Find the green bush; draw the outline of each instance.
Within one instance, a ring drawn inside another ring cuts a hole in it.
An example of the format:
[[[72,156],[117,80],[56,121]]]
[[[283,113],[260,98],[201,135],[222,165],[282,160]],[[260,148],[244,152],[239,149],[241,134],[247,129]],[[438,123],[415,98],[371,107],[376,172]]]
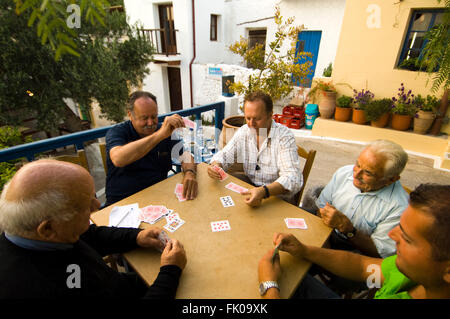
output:
[[[369,102],[364,109],[365,116],[368,121],[377,121],[383,114],[388,113],[389,113],[392,107],[393,102],[392,100],[388,98],[383,98],[385,99],[376,99]]]
[[[349,96],[343,95],[337,99],[337,105],[342,108],[350,108],[353,100],[353,98]]]
[[[0,127],[0,149],[2,149],[30,142],[33,140],[28,136],[24,138],[17,127],[5,126]],[[0,191],[2,190],[4,185],[12,178],[17,170],[15,164],[19,162],[22,159],[17,159],[4,162],[0,162]]]

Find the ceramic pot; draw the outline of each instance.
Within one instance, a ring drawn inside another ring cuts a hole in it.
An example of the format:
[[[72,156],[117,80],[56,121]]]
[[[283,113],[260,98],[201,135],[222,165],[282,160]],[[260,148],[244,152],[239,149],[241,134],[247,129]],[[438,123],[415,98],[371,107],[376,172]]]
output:
[[[426,134],[427,132],[431,126],[434,120],[435,116],[433,112],[428,112],[420,111],[415,115],[414,119],[413,130],[415,133],[422,134]]]
[[[366,119],[364,111],[359,109],[353,109],[352,117],[352,121],[357,124],[362,124],[360,125],[367,123],[367,119]]]
[[[386,126],[388,123],[390,115],[389,113],[385,113],[376,121],[371,121],[371,126],[382,128]]]
[[[336,106],[335,113],[335,120],[338,121],[346,122],[350,119],[352,110],[352,108],[343,108]]]
[[[407,115],[405,115],[393,114],[392,118],[391,127],[394,129],[404,131],[409,129],[411,122],[411,116]]]
[[[320,93],[319,110],[320,116],[327,119],[332,118],[334,112],[336,107],[336,97],[337,93],[335,92],[321,91]]]

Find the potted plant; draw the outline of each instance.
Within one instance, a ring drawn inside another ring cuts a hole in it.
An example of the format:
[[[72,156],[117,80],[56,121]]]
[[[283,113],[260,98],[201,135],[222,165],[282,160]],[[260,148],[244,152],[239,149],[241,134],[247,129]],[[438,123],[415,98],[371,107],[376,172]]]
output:
[[[319,98],[318,104],[320,116],[323,118],[330,118],[332,117],[336,107],[336,98],[337,92],[334,86],[331,82],[327,82],[320,80],[314,82],[317,84],[312,88],[308,94],[308,96],[314,101]]]
[[[392,100],[388,98],[384,98],[382,99],[376,99],[369,101],[369,102],[364,109],[365,116],[368,121],[370,121],[372,126],[381,128],[386,126],[388,122],[390,114],[390,111],[392,107]]]
[[[428,130],[431,126],[434,120],[437,108],[439,104],[438,100],[436,97],[429,95],[424,99],[419,93],[414,100],[414,104],[416,107],[417,112],[414,116],[413,132],[421,134],[426,134]]]
[[[416,112],[416,108],[414,104],[414,95],[410,89],[405,93],[406,90],[402,82],[400,88],[398,89],[397,98],[393,97],[392,99],[393,103],[391,110],[392,115],[393,113],[391,125],[393,129],[400,130],[407,130],[410,126],[412,118]]]
[[[353,100],[350,96],[343,95],[337,99],[337,103],[335,113],[335,120],[345,122],[349,120],[351,115],[352,107],[351,109],[351,104]]]
[[[362,89],[359,93],[357,90],[353,90],[354,94],[353,97],[353,110],[352,121],[357,124],[364,124],[368,121],[367,120],[365,116],[364,110],[368,103],[374,98],[374,94],[368,90],[366,90]]]

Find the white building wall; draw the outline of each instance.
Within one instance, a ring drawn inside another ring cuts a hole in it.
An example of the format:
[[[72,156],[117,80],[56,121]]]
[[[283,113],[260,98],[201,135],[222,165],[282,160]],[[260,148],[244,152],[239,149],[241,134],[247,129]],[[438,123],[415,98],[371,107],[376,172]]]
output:
[[[345,7],[345,0],[283,0],[195,0],[196,55],[192,67],[193,97],[193,106],[202,105],[216,101],[221,95],[221,77],[208,75],[208,67],[221,67],[224,75],[235,75],[235,80],[244,79],[253,70],[245,70],[241,57],[230,52],[227,47],[242,37],[247,37],[250,29],[267,29],[267,45],[274,37],[276,25],[273,20],[275,5],[280,4],[281,14],[284,18],[295,17],[295,25],[305,25],[306,30],[322,30],[322,35],[315,75],[320,76],[329,63],[334,61]],[[173,3],[175,26],[177,33],[177,48],[179,53],[182,88],[183,108],[191,108],[189,65],[193,58],[192,2],[188,0],[175,0],[171,1],[155,0],[124,0],[125,10],[129,18],[129,23],[141,22],[145,28],[159,28],[158,11],[158,4]],[[170,112],[169,91],[167,80],[167,65],[151,63],[151,73],[144,81],[144,89],[149,90],[158,97],[159,113]],[[210,41],[210,14],[219,14],[218,41]]]

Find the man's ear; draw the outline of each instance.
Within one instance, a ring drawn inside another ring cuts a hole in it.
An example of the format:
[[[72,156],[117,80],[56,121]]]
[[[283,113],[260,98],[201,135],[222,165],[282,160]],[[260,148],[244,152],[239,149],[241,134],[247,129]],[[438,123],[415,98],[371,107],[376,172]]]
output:
[[[36,230],[37,233],[40,238],[45,241],[52,239],[55,235],[55,232],[52,226],[52,225],[51,221],[47,220],[43,220],[38,226]]]

